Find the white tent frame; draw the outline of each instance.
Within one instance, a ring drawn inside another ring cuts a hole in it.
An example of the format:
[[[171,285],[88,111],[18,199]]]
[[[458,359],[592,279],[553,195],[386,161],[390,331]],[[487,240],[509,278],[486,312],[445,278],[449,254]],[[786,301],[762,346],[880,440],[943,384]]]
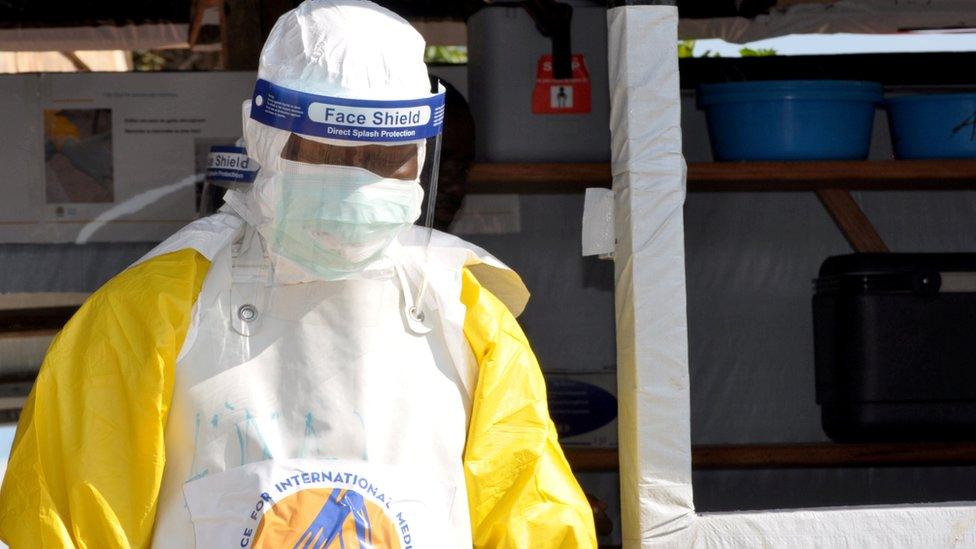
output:
[[[680,102],[677,57],[678,14],[672,0],[617,0],[608,11],[611,102],[612,162],[617,244],[615,250],[621,501],[624,547],[781,547],[785,548],[976,547],[976,503],[866,507],[709,514],[695,513],[692,487],[683,208],[686,191],[685,165],[681,152]]]
[[[189,28],[188,24],[164,23],[153,24],[113,26],[109,25],[86,27],[18,28],[0,29],[0,51],[13,51],[17,52],[34,51],[120,50],[184,48],[189,46],[187,39]]]
[[[801,3],[793,5],[786,9],[776,9],[752,19],[733,17],[682,20],[680,24],[679,33],[682,39],[720,38],[738,44],[793,34],[822,34],[843,33],[866,34],[887,34],[922,29],[970,29],[976,27],[976,5],[968,0],[838,0],[833,2]]]

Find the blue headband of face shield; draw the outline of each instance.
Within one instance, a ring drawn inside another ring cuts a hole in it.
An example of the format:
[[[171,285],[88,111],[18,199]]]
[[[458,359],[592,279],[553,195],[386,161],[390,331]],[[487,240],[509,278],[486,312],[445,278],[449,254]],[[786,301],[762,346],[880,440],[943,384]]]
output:
[[[299,134],[340,140],[373,143],[391,143],[423,140],[438,136],[443,128],[446,91],[442,85],[438,84],[438,92],[423,98],[391,101],[350,99],[305,93],[279,86],[260,78],[256,83],[252,99],[250,117],[260,123],[283,130]]]

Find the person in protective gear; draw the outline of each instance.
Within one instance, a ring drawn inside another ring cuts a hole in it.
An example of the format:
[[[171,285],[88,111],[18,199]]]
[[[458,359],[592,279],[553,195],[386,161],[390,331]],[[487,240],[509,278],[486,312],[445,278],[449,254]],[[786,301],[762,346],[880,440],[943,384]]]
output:
[[[596,547],[592,513],[556,439],[540,368],[515,318],[529,297],[518,276],[479,247],[415,224],[434,188],[438,139],[444,92],[430,89],[421,36],[393,13],[364,0],[309,0],[279,19],[262,50],[255,94],[244,106],[244,145],[261,167],[250,191],[228,191],[223,211],[190,224],[92,295],[54,340],[20,419],[0,499],[0,536],[13,547],[330,547],[459,548]]]

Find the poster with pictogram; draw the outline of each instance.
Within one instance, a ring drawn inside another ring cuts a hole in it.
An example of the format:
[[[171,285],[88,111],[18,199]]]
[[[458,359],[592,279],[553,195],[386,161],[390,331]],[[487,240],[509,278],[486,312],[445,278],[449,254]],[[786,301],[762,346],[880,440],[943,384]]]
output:
[[[583,114],[590,113],[592,108],[591,84],[584,56],[580,54],[574,54],[571,59],[572,67],[572,77],[567,79],[555,79],[552,55],[542,55],[538,62],[536,82],[533,94],[532,107],[532,113],[545,115],[556,114]]]

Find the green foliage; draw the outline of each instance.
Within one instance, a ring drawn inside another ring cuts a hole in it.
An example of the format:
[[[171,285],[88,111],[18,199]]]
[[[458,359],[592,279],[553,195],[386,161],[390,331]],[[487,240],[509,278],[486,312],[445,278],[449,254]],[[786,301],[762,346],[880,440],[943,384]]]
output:
[[[704,57],[711,57],[716,58],[721,56],[719,52],[713,52],[710,50],[706,50],[697,56],[695,52],[696,44],[696,40],[679,40],[678,45],[678,57],[681,58]]]
[[[466,64],[468,60],[467,46],[427,46],[425,53],[425,62],[429,64]]]
[[[163,70],[166,64],[166,59],[154,51],[148,50],[132,50],[133,65],[134,71],[148,72],[159,71]]]
[[[777,54],[776,50],[771,48],[759,48],[755,49],[744,47],[739,52],[742,57],[763,57],[776,56]]]
[[[679,40],[678,45],[678,58],[691,58],[695,57],[704,58],[716,58],[721,57],[721,53],[708,50],[698,53],[695,51],[696,47],[696,40]],[[778,55],[776,50],[771,48],[754,48],[744,47],[739,50],[739,54],[743,57],[766,57]]]

